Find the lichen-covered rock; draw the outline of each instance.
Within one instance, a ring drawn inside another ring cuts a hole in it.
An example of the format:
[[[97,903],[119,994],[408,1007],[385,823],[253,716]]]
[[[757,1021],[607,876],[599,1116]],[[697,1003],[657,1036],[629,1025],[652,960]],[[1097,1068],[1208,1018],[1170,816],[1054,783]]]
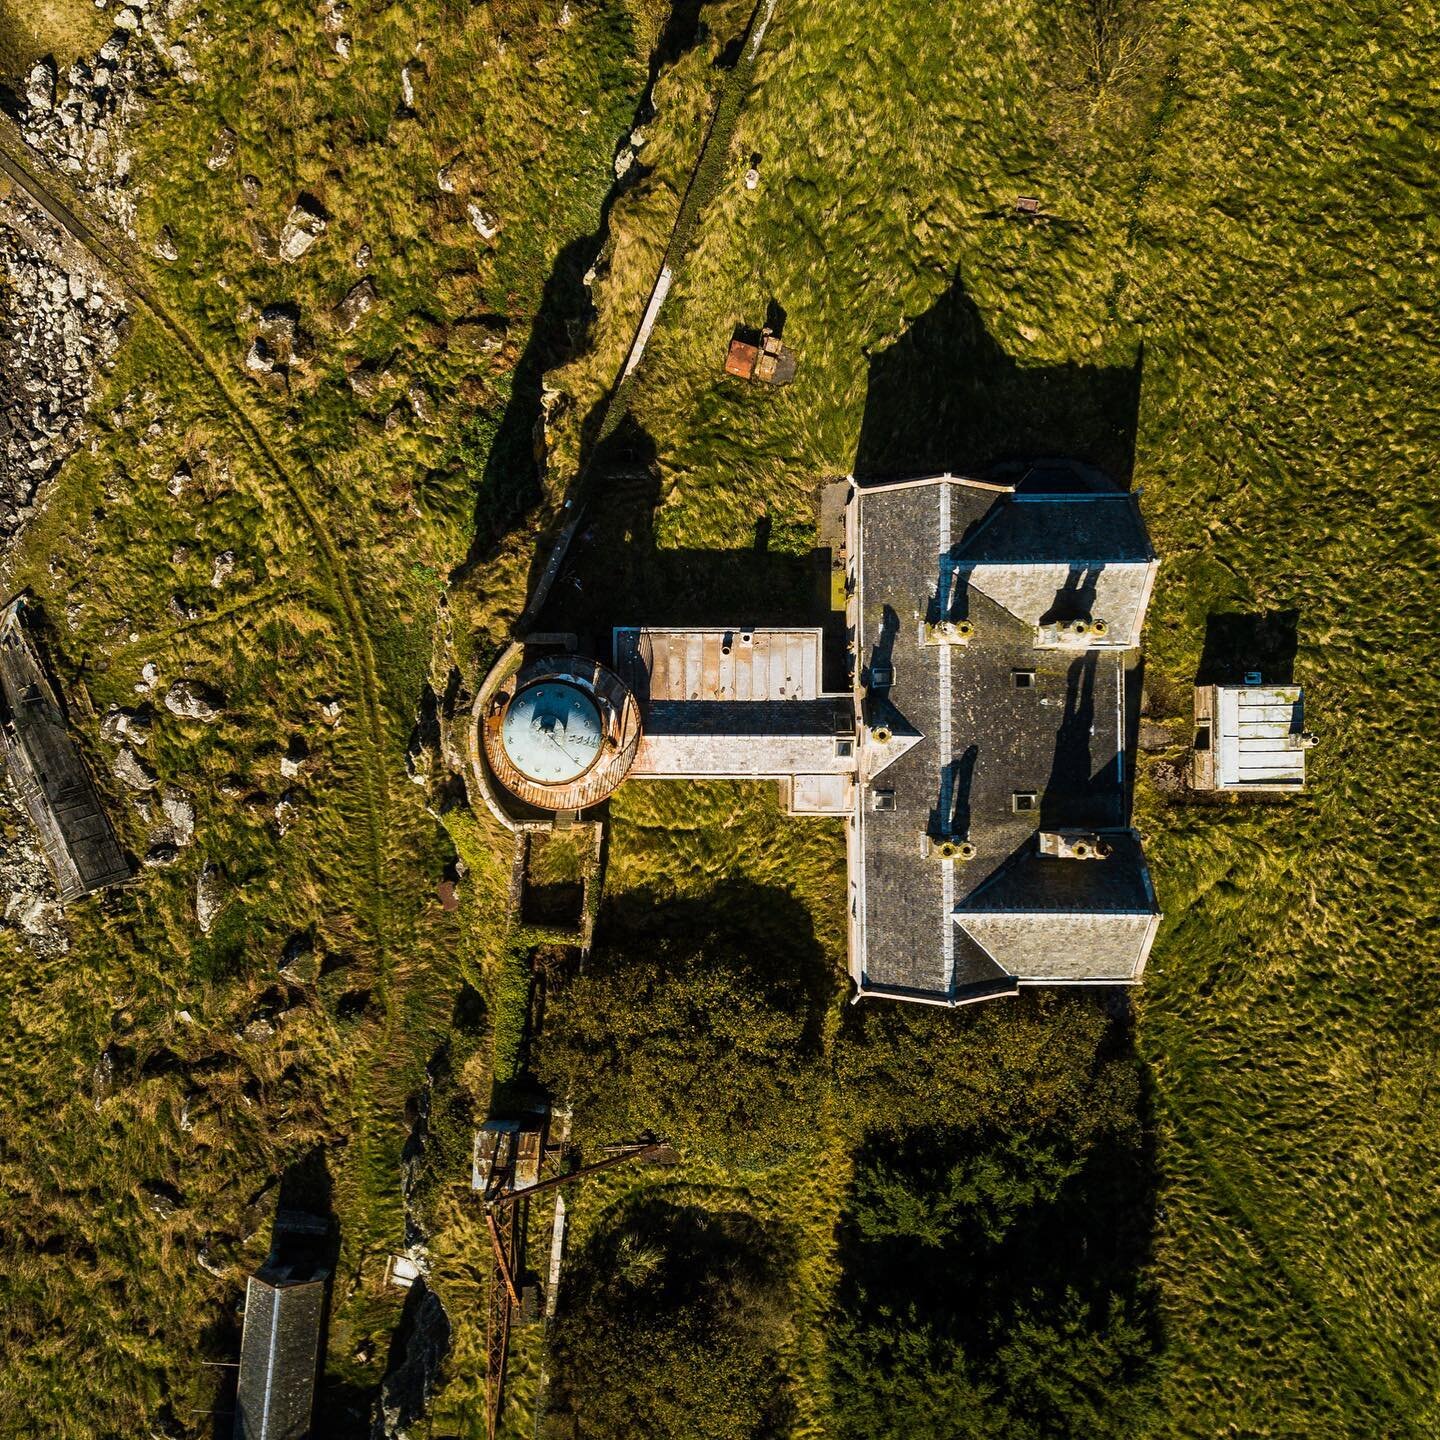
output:
[[[225,550],[215,557],[210,583],[212,587],[218,589],[222,587],[234,571],[236,563],[236,556],[234,550]]]
[[[278,799],[274,808],[274,816],[278,833],[283,837],[291,829],[299,815],[304,797],[301,791],[292,787],[283,792]]]
[[[180,680],[171,685],[164,696],[165,707],[172,713],[183,718],[212,723],[222,714],[223,698],[217,691],[201,682],[190,680]]]
[[[160,807],[164,820],[164,829],[151,838],[157,846],[168,843],[182,848],[192,843],[195,835],[196,814],[193,802],[183,790],[173,785],[166,785],[161,796]]]
[[[238,143],[238,136],[227,126],[222,126],[216,137],[206,161],[207,167],[213,171],[219,171],[227,167],[233,159]]]
[[[209,933],[228,895],[228,884],[220,865],[208,861],[202,868],[197,879],[195,900],[197,924],[204,935]]]
[[[113,706],[100,721],[100,738],[105,742],[116,746],[129,745],[141,748],[147,745],[150,737],[151,723],[148,714]]]
[[[281,233],[279,244],[279,258],[288,263],[293,263],[303,256],[328,227],[328,220],[318,202],[311,197],[302,195],[291,208]]]
[[[142,1198],[149,1211],[163,1219],[170,1219],[185,1203],[184,1196],[176,1187],[162,1180],[152,1180],[143,1183],[141,1187]]]
[[[379,296],[373,281],[367,276],[352,287],[336,307],[336,318],[342,330],[347,332],[353,331],[363,317],[373,309],[378,302]]]
[[[466,207],[467,215],[472,226],[481,237],[488,241],[493,239],[498,235],[501,221],[494,211],[470,201]]]
[[[35,63],[28,74],[26,84],[26,101],[33,110],[43,112],[53,110],[56,97],[57,73],[53,59],[45,57]]]
[[[315,983],[320,975],[320,959],[316,952],[312,937],[307,932],[298,932],[288,939],[283,949],[279,971],[284,978],[296,984],[307,985]]]
[[[158,782],[158,776],[136,756],[132,750],[127,747],[119,751],[112,762],[112,772],[121,783],[129,789],[142,792],[152,790]]]
[[[253,374],[268,374],[275,369],[276,362],[274,352],[264,338],[257,336],[253,341],[245,357],[245,368]]]

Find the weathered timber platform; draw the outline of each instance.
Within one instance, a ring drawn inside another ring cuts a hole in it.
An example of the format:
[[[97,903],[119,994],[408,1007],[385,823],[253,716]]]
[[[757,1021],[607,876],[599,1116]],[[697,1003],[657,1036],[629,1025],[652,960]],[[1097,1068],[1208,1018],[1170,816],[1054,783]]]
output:
[[[128,882],[134,876],[102,805],[98,790],[68,729],[63,710],[46,673],[25,632],[23,599],[16,599],[0,613],[0,744],[13,784],[37,830],[62,900],[68,902],[100,888]]]

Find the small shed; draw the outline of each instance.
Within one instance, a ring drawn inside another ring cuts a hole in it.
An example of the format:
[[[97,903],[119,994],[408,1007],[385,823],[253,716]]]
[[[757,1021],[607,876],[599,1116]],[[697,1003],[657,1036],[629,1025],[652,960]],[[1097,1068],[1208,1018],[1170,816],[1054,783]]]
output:
[[[796,372],[796,359],[793,351],[784,345],[779,336],[768,328],[758,332],[743,325],[737,329],[730,342],[725,364],[725,373],[738,378],[757,381],[775,386],[790,384]]]
[[[528,1188],[539,1181],[548,1115],[542,1112],[528,1112],[517,1118],[491,1118],[475,1132],[472,1155],[472,1190],[480,1192],[487,1201],[509,1190]]]
[[[1208,685],[1195,688],[1195,728],[1191,783],[1197,791],[1230,792],[1298,792],[1305,786],[1305,754],[1316,742],[1316,737],[1304,729],[1304,688],[1294,684],[1264,684],[1257,675],[1252,682],[1239,685]]]
[[[301,1440],[310,1433],[319,1361],[328,1277],[324,1271],[267,1265],[248,1280],[240,1356],[234,1440]]]

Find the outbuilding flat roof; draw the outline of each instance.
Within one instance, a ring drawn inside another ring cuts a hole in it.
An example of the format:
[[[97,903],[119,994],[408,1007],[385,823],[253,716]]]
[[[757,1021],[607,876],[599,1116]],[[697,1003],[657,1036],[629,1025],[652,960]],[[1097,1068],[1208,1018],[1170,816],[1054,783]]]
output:
[[[1216,686],[1215,745],[1218,752],[1218,778],[1220,789],[1303,789],[1305,777],[1305,748],[1300,739],[1304,729],[1302,689],[1296,685]]]

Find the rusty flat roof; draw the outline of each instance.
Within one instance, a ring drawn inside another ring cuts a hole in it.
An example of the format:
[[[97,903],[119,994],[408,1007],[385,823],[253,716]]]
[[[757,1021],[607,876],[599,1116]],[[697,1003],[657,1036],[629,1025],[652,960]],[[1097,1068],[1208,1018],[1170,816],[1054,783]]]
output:
[[[653,701],[726,702],[818,700],[821,696],[821,628],[735,627],[689,628],[616,628],[613,637],[616,672],[643,704]]]

